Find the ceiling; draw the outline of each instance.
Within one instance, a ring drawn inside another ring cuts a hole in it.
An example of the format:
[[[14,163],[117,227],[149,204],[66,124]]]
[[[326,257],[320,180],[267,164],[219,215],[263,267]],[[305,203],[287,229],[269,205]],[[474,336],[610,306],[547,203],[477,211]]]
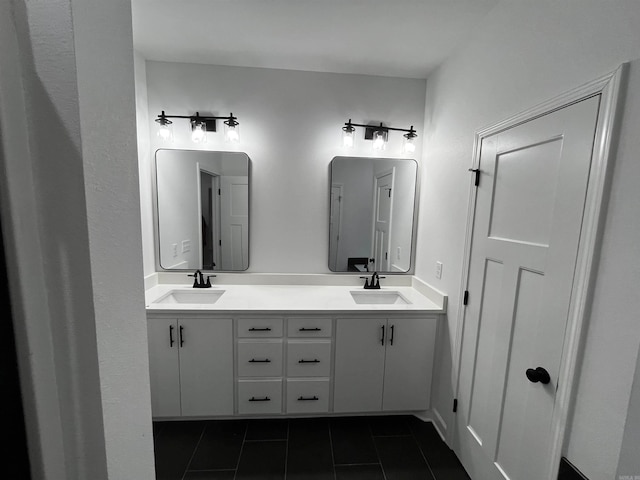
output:
[[[425,78],[464,41],[498,0],[132,0],[134,47],[146,58],[151,60],[376,75],[413,78]]]

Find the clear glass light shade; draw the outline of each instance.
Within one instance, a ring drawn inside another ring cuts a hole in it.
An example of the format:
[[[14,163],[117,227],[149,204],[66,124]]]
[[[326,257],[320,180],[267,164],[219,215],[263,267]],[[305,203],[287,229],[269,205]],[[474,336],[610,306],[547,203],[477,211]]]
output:
[[[173,140],[173,131],[172,124],[168,123],[164,123],[166,124],[159,124],[158,128],[157,135],[162,141],[168,142],[172,142]]]
[[[238,144],[240,139],[239,130],[239,124],[232,125],[228,125],[225,121],[224,126],[224,136],[226,142],[234,144]]]
[[[373,143],[372,147],[374,151],[380,151],[385,150],[387,142],[387,132],[383,131],[375,131],[373,134]]]
[[[355,139],[355,129],[353,128],[349,129],[345,127],[342,132],[342,143],[343,147],[348,148],[352,148],[354,147]]]
[[[207,139],[206,134],[206,127],[204,122],[200,122],[192,121],[192,129],[191,138],[194,143],[205,143]]]
[[[406,135],[403,142],[402,151],[405,154],[411,154],[415,153],[416,149],[415,141],[415,137],[412,136],[408,137]]]

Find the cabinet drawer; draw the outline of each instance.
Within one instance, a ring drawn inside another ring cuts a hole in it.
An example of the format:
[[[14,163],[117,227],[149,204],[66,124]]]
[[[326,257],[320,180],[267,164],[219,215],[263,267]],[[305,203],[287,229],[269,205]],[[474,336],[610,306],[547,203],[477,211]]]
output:
[[[238,380],[238,414],[275,414],[282,413],[282,380]]]
[[[283,318],[241,318],[237,320],[237,336],[243,338],[258,338],[281,337],[283,332]]]
[[[327,317],[294,317],[288,319],[288,337],[330,337],[332,328],[332,319]]]
[[[312,342],[300,340],[301,341],[290,340],[287,344],[287,376],[296,377],[330,377],[331,341],[329,340]]]
[[[287,413],[316,413],[329,411],[329,380],[309,380],[287,379],[287,398],[286,409]]]
[[[237,354],[238,364],[237,368],[238,376],[244,377],[251,376],[256,376],[260,377],[269,376],[282,376],[282,340],[276,340],[274,341],[255,342],[249,341],[239,341],[238,344]]]

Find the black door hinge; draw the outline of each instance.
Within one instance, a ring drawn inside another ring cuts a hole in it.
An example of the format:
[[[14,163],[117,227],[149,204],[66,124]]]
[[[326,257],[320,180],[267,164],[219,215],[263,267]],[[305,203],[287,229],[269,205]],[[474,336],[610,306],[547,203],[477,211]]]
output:
[[[469,291],[465,290],[463,298],[463,305],[468,305],[469,293]]]
[[[458,402],[457,398],[453,400],[453,412],[456,413],[457,411]]]
[[[219,246],[221,246],[222,242],[221,244],[221,240],[219,240]]]
[[[391,195],[392,189],[389,189],[388,192],[388,197],[391,198]]]
[[[221,194],[221,190],[219,187],[218,192],[219,197]]]
[[[475,168],[475,169],[470,168],[469,171],[475,173],[475,177],[474,184],[475,186],[479,186],[480,176],[480,169]]]
[[[389,259],[388,258],[388,252],[385,252],[385,260]]]

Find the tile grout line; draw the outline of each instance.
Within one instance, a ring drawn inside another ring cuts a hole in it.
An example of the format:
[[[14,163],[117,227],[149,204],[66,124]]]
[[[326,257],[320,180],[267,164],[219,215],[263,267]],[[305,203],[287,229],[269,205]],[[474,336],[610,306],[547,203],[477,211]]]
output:
[[[384,467],[382,463],[378,449],[375,441],[375,437],[373,435],[373,431],[370,423],[368,423],[369,431],[370,435],[378,461],[381,470],[383,475],[383,480],[387,480],[387,478]]]
[[[203,422],[202,431],[189,460],[182,475],[181,480],[185,480],[184,479],[186,475],[189,470],[189,467],[191,463],[200,444],[207,426],[205,422],[204,424]]]
[[[236,479],[239,468],[240,461],[244,446],[249,426],[249,421],[247,421],[245,426],[245,430],[242,443],[241,446],[240,452],[239,452],[235,470],[233,478],[234,480]]]
[[[336,468],[334,452],[332,439],[331,428],[331,423],[329,419],[327,422],[328,433],[329,435],[329,441],[331,453],[332,461],[333,474],[334,480],[337,480]]]
[[[285,451],[284,472],[284,480],[286,480],[287,476],[288,456],[289,451],[288,450],[289,445],[290,427],[290,422],[287,418],[287,431],[286,440]]]
[[[415,436],[411,427],[409,427],[411,432],[411,435],[415,442],[418,447],[418,449],[428,468],[433,480],[437,480],[435,475],[429,462],[427,459],[422,447]]]

